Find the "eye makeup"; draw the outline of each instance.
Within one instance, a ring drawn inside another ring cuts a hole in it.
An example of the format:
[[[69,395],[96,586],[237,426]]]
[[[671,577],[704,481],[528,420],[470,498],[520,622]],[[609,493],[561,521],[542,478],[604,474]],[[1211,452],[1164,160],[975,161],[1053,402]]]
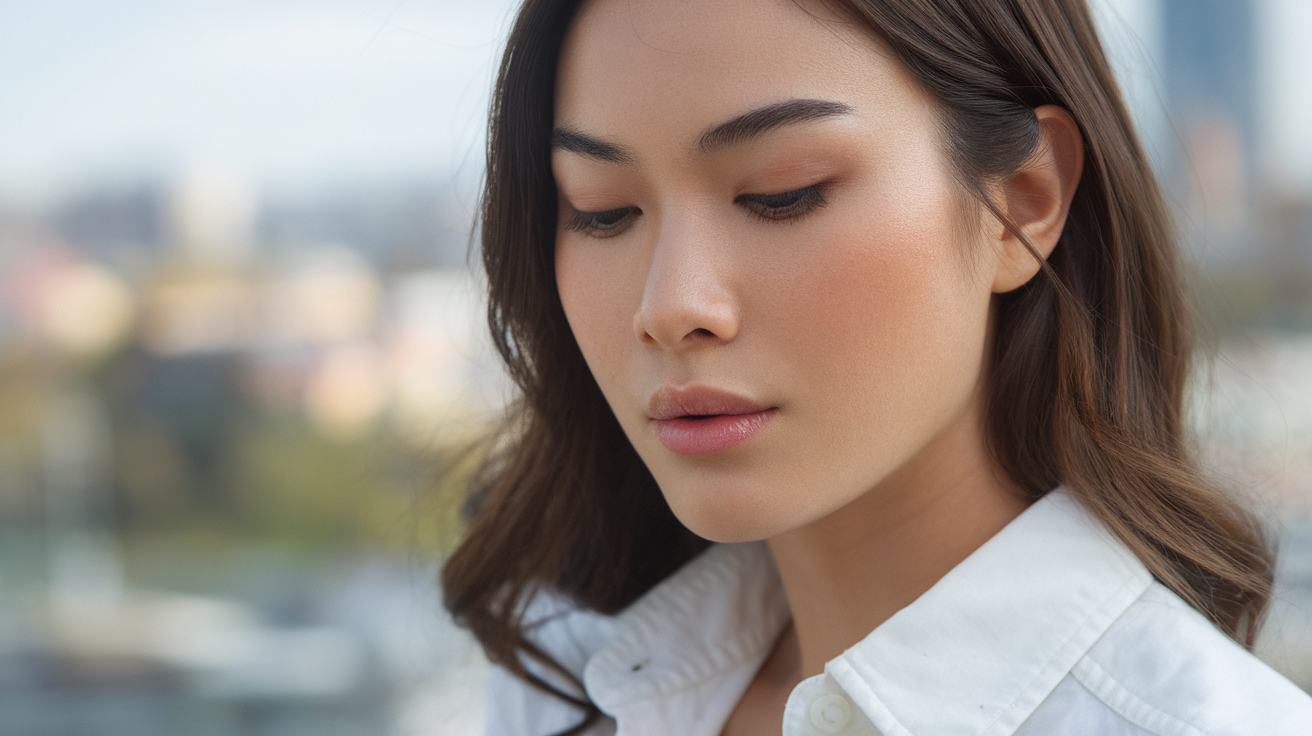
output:
[[[601,238],[615,235],[622,231],[641,211],[635,207],[623,207],[601,211],[577,211],[565,222],[564,229],[582,233],[589,236]]]
[[[796,220],[827,204],[823,184],[815,184],[803,188],[771,194],[741,194],[733,201],[761,220],[768,222],[788,222]],[[623,231],[642,211],[636,207],[621,207],[599,211],[575,211],[564,224],[564,229],[597,238],[613,237]]]
[[[785,192],[772,194],[743,194],[738,196],[735,201],[757,217],[765,221],[778,222],[794,221],[827,204],[824,194],[824,184],[821,183]]]

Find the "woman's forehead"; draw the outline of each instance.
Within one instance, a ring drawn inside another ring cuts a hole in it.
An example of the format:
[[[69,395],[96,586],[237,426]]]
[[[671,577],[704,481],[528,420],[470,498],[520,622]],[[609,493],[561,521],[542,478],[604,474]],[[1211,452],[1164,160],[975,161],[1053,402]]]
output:
[[[707,43],[729,42],[738,38],[751,39],[763,33],[775,33],[777,23],[791,24],[803,20],[827,22],[849,22],[849,16],[840,12],[837,6],[811,0],[590,0],[582,4],[575,20],[575,26],[595,23],[623,25],[638,39],[655,49],[670,53],[699,53]]]
[[[828,99],[858,110],[876,104],[906,104],[906,97],[916,95],[915,84],[873,33],[827,6],[785,0],[657,1],[595,0],[584,5],[566,37],[558,71],[555,112],[556,125],[588,129],[625,128],[634,136],[688,135],[762,105],[785,99]]]

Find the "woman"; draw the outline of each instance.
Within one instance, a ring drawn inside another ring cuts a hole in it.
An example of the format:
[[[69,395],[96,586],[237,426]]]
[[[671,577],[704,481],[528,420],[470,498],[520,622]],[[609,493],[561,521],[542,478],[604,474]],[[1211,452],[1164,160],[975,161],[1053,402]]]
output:
[[[518,17],[500,73],[493,106],[482,236],[494,336],[523,396],[515,425],[489,469],[468,536],[443,571],[447,605],[497,664],[489,704],[490,733],[670,734],[1312,734],[1312,701],[1248,654],[1270,593],[1272,558],[1253,519],[1207,484],[1190,455],[1181,413],[1190,344],[1177,255],[1161,201],[1082,0],[589,0],[529,0]]]

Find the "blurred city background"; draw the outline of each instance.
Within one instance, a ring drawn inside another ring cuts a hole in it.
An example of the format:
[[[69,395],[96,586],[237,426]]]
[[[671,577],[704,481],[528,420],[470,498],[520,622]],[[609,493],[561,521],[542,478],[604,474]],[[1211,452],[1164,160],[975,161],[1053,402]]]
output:
[[[512,9],[510,0],[6,0],[0,6],[0,736],[464,735],[480,732],[483,660],[441,611],[435,583],[439,562],[458,536],[463,449],[492,423],[510,392],[486,343],[472,238],[487,92]],[[1280,591],[1260,654],[1306,689],[1312,689],[1312,79],[1312,5],[1302,0],[1095,0],[1102,31],[1198,272],[1198,307],[1208,327],[1194,405],[1204,453],[1218,477],[1258,505],[1283,543]]]

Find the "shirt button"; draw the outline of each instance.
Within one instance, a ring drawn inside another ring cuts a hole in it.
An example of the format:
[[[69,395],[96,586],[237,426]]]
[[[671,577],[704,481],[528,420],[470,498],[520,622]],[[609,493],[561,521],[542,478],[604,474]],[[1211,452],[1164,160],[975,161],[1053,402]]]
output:
[[[843,696],[835,694],[827,694],[818,698],[811,703],[808,713],[812,725],[817,729],[825,733],[836,733],[842,730],[851,720],[851,704]]]

